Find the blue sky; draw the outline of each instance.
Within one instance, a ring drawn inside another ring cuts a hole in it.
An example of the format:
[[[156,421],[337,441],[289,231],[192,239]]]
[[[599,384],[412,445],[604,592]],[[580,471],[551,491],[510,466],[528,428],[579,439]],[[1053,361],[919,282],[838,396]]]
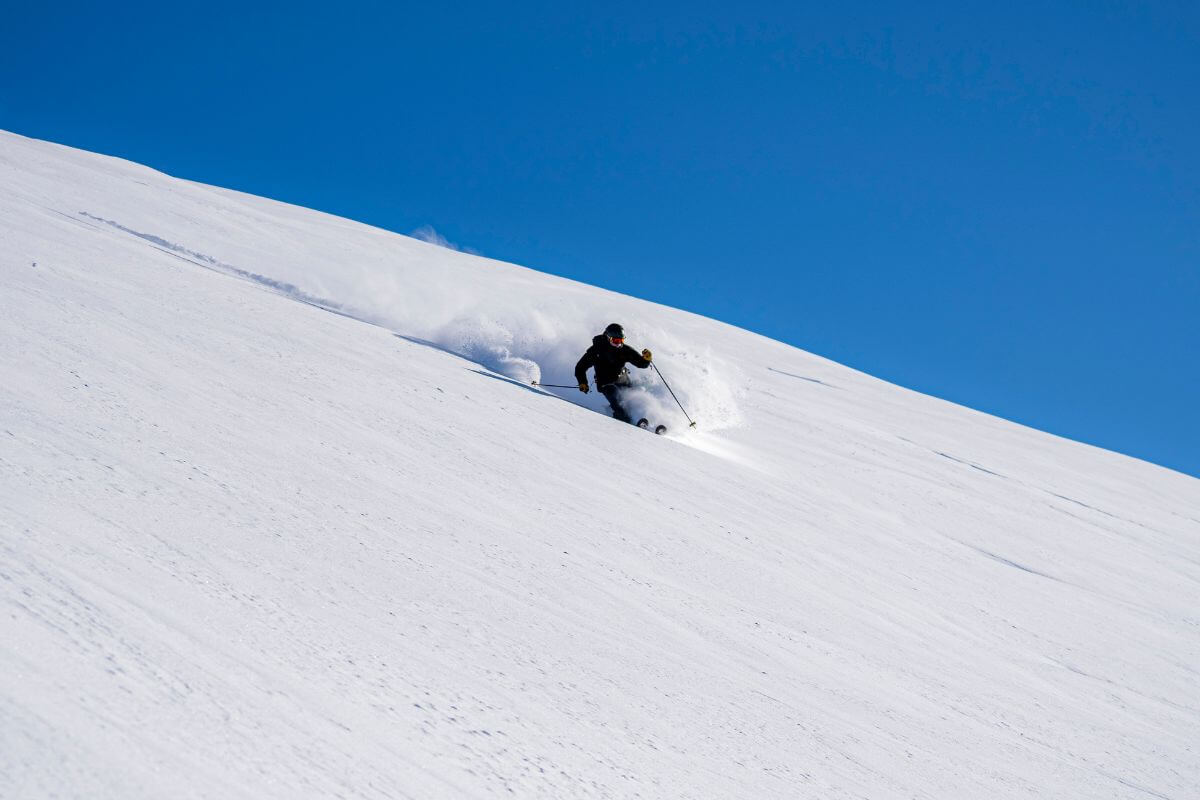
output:
[[[168,173],[330,211],[405,233],[430,225],[449,240],[483,253],[712,316],[766,334],[900,384],[1052,432],[1200,475],[1200,324],[1200,7],[1193,3],[706,3],[328,4],[299,1],[286,4],[25,4],[7,11],[0,33],[0,128],[146,163]]]

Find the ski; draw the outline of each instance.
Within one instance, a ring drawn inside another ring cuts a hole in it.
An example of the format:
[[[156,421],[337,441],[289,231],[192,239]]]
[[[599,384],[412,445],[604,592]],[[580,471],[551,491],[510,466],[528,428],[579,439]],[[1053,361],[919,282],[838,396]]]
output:
[[[640,428],[647,430],[649,430],[649,421],[645,418],[640,418],[636,424]],[[653,429],[655,434],[662,435],[667,432],[667,426],[659,424]]]

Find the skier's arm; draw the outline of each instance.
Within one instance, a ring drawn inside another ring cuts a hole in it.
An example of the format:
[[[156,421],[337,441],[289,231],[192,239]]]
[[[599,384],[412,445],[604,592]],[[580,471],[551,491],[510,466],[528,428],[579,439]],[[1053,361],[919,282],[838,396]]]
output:
[[[576,365],[574,372],[578,384],[583,385],[588,384],[587,375],[587,369],[594,365],[594,356],[595,358],[594,348],[589,347]]]

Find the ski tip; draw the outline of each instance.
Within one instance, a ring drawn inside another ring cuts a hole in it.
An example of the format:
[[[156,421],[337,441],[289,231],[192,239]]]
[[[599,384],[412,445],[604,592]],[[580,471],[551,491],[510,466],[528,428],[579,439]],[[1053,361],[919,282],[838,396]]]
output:
[[[642,418],[637,421],[636,425],[640,428],[647,429],[649,425],[649,421],[645,418]]]
[[[664,425],[658,425],[655,429],[655,433],[659,435],[664,435],[667,431],[667,427]]]

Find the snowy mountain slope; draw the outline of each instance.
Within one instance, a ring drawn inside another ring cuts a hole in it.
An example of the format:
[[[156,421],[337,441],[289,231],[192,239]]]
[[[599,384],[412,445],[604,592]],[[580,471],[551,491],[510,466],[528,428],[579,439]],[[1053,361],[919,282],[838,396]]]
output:
[[[128,163],[0,133],[0,601],[0,797],[930,797],[1191,797],[1200,783],[1200,481],[1158,467],[1027,429],[905,390],[722,323],[283,204],[177,180]],[[700,427],[694,433],[649,373],[642,407],[679,432],[658,438],[601,416],[596,395],[539,393],[527,381],[570,382],[570,368],[595,331],[615,318],[654,356]]]

